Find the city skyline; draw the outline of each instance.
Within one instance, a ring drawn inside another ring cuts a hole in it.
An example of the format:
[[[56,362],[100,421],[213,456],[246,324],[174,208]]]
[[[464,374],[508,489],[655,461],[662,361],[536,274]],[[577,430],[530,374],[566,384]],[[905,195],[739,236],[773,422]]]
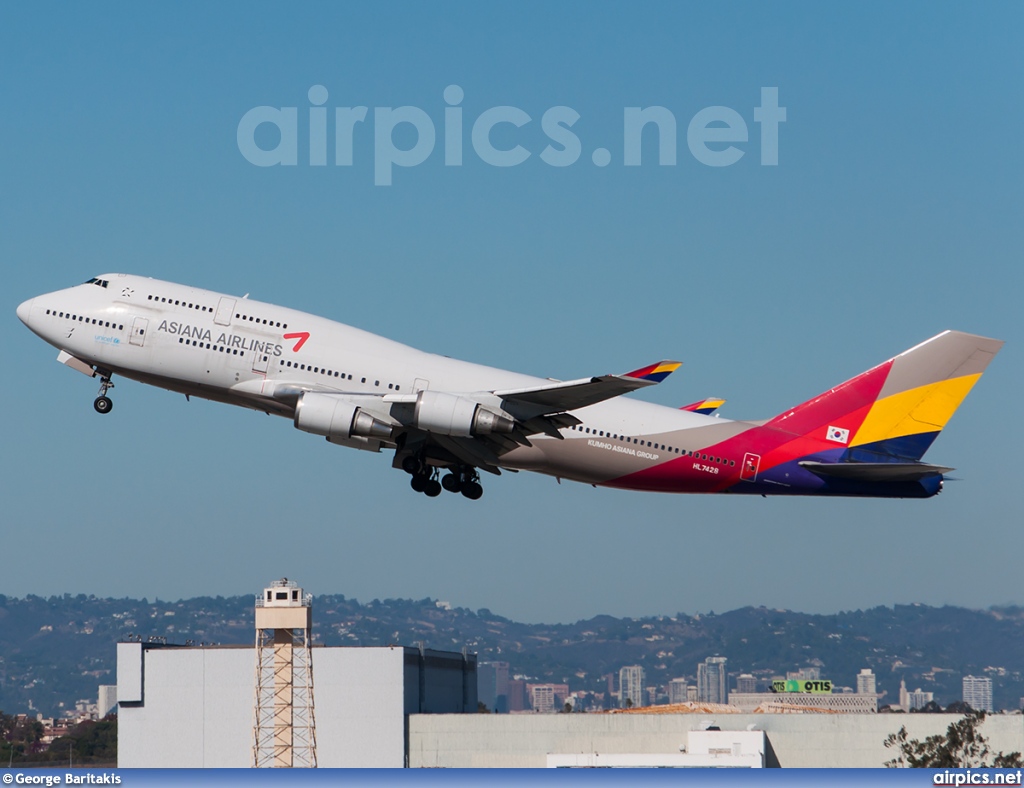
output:
[[[1024,685],[1014,648],[1024,621],[1020,611],[1005,609],[984,614],[950,608],[910,607],[824,617],[750,609],[716,615],[618,620],[607,617],[561,626],[521,624],[482,610],[474,612],[436,600],[374,600],[365,604],[339,596],[314,595],[314,642],[328,646],[402,644],[441,649],[461,645],[479,657],[480,695],[491,711],[524,712],[538,705],[535,687],[550,687],[545,709],[581,711],[619,707],[622,667],[640,666],[644,672],[643,704],[697,701],[697,673],[711,650],[726,658],[730,703],[753,708],[766,703],[787,703],[785,696],[769,691],[780,679],[786,690],[832,694],[843,711],[912,705],[899,694],[918,688],[943,706],[962,700],[961,666],[991,680],[992,701],[1000,708],[1015,709]],[[228,599],[200,598],[179,602],[96,599],[69,596],[48,599],[0,597],[2,665],[6,678],[0,689],[0,708],[55,715],[91,695],[114,675],[112,644],[120,642],[194,646],[244,643],[250,639],[239,635],[252,627],[252,594]],[[867,670],[877,679],[876,692],[864,693]],[[732,645],[724,649],[709,649],[708,645],[725,637]],[[780,651],[780,634],[795,643]]]

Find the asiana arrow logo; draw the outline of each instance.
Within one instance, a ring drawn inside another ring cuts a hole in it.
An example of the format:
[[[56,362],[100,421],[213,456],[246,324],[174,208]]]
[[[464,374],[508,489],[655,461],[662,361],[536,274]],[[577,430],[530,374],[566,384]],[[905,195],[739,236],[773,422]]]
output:
[[[284,340],[294,339],[298,340],[292,348],[293,352],[298,352],[310,337],[310,332],[295,332],[293,333],[287,333],[283,335]]]

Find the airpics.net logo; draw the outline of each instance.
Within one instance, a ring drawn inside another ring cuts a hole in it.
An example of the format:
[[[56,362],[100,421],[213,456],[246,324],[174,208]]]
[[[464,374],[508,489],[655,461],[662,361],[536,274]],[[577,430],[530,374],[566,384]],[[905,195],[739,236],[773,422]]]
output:
[[[429,113],[416,106],[386,107],[338,106],[329,114],[327,89],[319,84],[308,89],[309,107],[300,115],[300,107],[256,106],[245,113],[237,125],[237,146],[245,160],[258,167],[299,166],[299,136],[308,134],[308,166],[326,167],[330,159],[335,167],[351,167],[358,154],[372,155],[375,186],[391,186],[397,168],[413,168],[429,160],[438,144],[439,128]],[[531,151],[512,133],[534,122],[532,115],[515,106],[493,106],[470,118],[464,117],[464,90],[457,85],[449,85],[443,92],[444,108],[440,131],[445,167],[463,166],[467,131],[472,152],[483,163],[500,168],[520,166],[535,154],[547,166],[562,168],[577,164],[584,154],[584,144],[573,129],[581,114],[569,106],[550,106],[540,117],[540,127],[548,143],[538,151]],[[729,167],[746,155],[750,136],[748,122],[740,112],[726,106],[708,106],[693,114],[685,128],[686,145],[696,162],[711,167]],[[653,126],[658,166],[676,166],[679,125],[673,112],[664,106],[626,107],[622,110],[621,164],[631,168],[644,164],[642,140],[646,126]],[[752,121],[758,126],[760,166],[777,166],[779,161],[779,126],[786,121],[787,109],[778,105],[778,87],[761,87],[760,105],[752,108]],[[614,156],[609,147],[594,147],[589,158],[597,168],[611,165]],[[372,124],[372,152],[369,148],[368,134],[360,129]],[[329,116],[333,114],[333,135],[329,135]]]

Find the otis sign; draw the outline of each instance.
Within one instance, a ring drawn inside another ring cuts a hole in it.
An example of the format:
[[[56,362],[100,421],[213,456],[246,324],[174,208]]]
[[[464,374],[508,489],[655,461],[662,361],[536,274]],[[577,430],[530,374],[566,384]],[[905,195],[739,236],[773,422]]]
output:
[[[772,692],[779,693],[832,694],[832,682],[829,680],[791,680],[776,680],[772,682]]]

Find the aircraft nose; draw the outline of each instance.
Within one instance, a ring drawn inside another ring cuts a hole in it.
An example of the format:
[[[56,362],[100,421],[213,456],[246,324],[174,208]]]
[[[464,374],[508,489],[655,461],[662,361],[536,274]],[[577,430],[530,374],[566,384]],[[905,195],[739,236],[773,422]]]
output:
[[[33,303],[35,299],[30,299],[20,304],[17,308],[17,316],[26,326],[30,326],[30,321]]]

